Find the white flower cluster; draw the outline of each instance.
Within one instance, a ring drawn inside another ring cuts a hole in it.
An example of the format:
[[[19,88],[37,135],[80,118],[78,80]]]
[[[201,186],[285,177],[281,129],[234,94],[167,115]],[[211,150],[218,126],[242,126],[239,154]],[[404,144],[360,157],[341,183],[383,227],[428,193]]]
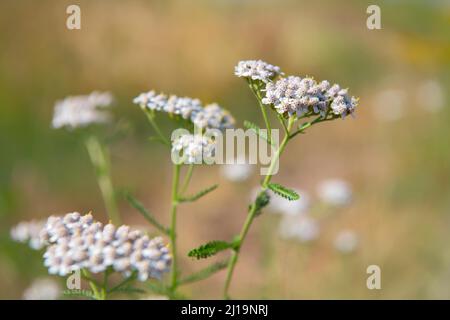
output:
[[[267,95],[262,99],[262,103],[268,105],[273,105],[279,114],[286,114],[290,116],[295,115],[299,117],[308,113],[319,114],[324,117],[328,111],[335,115],[345,116],[353,113],[357,105],[357,99],[348,95],[347,89],[342,89],[336,84],[331,87],[329,81],[323,81],[318,83],[312,78],[303,78],[295,76],[289,76],[291,77],[283,78],[274,83],[268,83],[265,90]]]
[[[49,245],[44,255],[44,265],[49,269],[49,273],[63,276],[75,270],[85,268],[94,273],[104,272],[109,267],[127,277],[136,271],[139,280],[144,281],[150,278],[161,278],[162,274],[169,271],[171,263],[171,257],[161,238],[150,239],[148,236],[137,230],[130,230],[129,226],[123,225],[117,228],[111,224],[103,225],[99,222],[94,221],[92,215],[88,214],[83,216],[75,212],[67,214],[63,217],[50,217],[41,233],[41,240]]]
[[[195,164],[202,164],[205,160],[210,158],[214,156],[216,144],[208,137],[204,135],[194,134],[185,134],[180,136],[176,137],[172,143],[172,159],[174,163]]]
[[[281,69],[277,66],[272,65],[261,60],[247,60],[245,61],[239,61],[238,65],[235,68],[235,76],[247,78],[254,80],[260,80],[266,83],[270,82],[277,76],[282,74]]]
[[[230,129],[234,127],[235,120],[228,111],[222,108],[218,104],[214,103],[206,106],[199,112],[192,116],[192,121],[197,127],[202,128],[215,128],[221,130]]]
[[[142,93],[133,100],[134,103],[139,105],[144,109],[159,111],[181,116],[183,119],[191,121],[195,125],[200,128],[210,128],[222,130],[233,127],[235,121],[228,111],[222,108],[217,104],[208,104],[204,108],[200,100],[187,97],[179,97],[174,95],[168,96],[164,94],[158,94],[154,91],[150,91],[146,93]]]
[[[68,129],[72,129],[86,126],[92,124],[104,123],[108,122],[111,118],[109,113],[101,108],[103,108],[111,105],[113,101],[113,96],[107,92],[94,92],[88,95],[74,96],[70,96],[62,100],[56,102],[54,112],[52,123],[52,128],[58,128],[67,127]]]
[[[62,290],[60,286],[57,282],[52,279],[44,278],[39,278],[34,281],[23,293],[23,300],[57,300],[61,295]]]
[[[45,224],[45,221],[38,221],[34,220],[30,221],[22,222],[15,226],[11,229],[10,234],[11,238],[15,241],[23,243],[28,243],[32,249],[38,250],[45,247],[40,238],[40,232],[43,228]]]

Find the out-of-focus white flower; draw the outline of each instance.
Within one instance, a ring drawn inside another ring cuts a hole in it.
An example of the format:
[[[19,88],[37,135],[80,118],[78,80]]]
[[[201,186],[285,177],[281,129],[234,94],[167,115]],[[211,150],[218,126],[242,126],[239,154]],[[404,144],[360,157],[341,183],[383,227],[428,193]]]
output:
[[[314,219],[305,215],[297,215],[295,216],[284,216],[280,223],[279,230],[279,234],[281,238],[288,239],[294,239],[300,242],[304,243],[312,241],[317,239],[320,233],[320,228],[318,222]]]
[[[445,92],[442,86],[438,81],[434,80],[427,80],[420,85],[417,92],[417,102],[425,111],[435,112],[440,110],[444,107],[445,103]]]
[[[175,160],[182,159],[181,163],[190,164],[202,164],[205,160],[210,158],[214,156],[215,149],[216,145],[210,138],[205,135],[193,134],[185,134],[175,138],[175,139],[172,143],[172,156],[177,159]]]
[[[145,281],[149,278],[161,278],[162,274],[169,271],[171,263],[171,256],[168,249],[159,237],[151,239],[142,232],[135,230],[130,230],[130,227],[123,225],[117,228],[111,224],[103,225],[99,222],[95,222],[91,214],[81,216],[78,212],[67,214],[63,217],[50,217],[41,233],[41,240],[48,245],[44,258],[44,264],[48,269],[50,274],[56,274],[64,276],[75,270],[85,268],[94,273],[104,272],[109,267],[127,277],[136,271],[139,281]]]
[[[290,216],[294,216],[302,214],[306,214],[310,207],[311,203],[309,194],[305,191],[296,189],[294,191],[301,196],[299,199],[294,201],[291,201],[273,193],[272,191],[269,191],[270,199],[271,199],[268,208],[272,213],[280,214]]]
[[[332,115],[345,117],[349,114],[353,114],[358,103],[357,99],[348,95],[347,89],[342,89],[336,84],[331,87],[329,81],[323,81],[318,83],[312,78],[303,78],[295,76],[289,76],[291,77],[283,78],[274,83],[268,83],[266,87],[266,96],[262,99],[262,103],[268,105],[273,105],[278,113],[290,116],[295,115],[299,117],[305,114],[319,114],[324,117],[330,111]]]
[[[248,60],[244,61],[239,61],[235,68],[235,76],[242,77],[254,80],[260,80],[266,83],[270,82],[273,79],[278,75],[282,75],[281,69],[277,66],[272,65],[261,60]]]
[[[229,128],[233,128],[235,121],[229,112],[221,107],[217,103],[210,104],[204,107],[199,99],[195,99],[188,97],[179,97],[175,95],[168,96],[164,94],[158,94],[154,91],[143,93],[133,99],[134,103],[139,105],[143,109],[165,112],[169,114],[180,116],[182,118],[190,121],[199,128],[204,128],[224,130]]]
[[[109,106],[113,103],[113,98],[111,94],[107,92],[94,92],[88,95],[71,96],[56,102],[54,112],[52,123],[52,128],[60,128],[65,127],[69,129],[88,126],[88,125],[108,122],[111,118],[110,114],[103,108]]]
[[[41,241],[40,237],[40,233],[43,228],[45,224],[45,221],[39,220],[40,221],[32,220],[34,221],[22,222],[15,226],[11,229],[10,234],[11,238],[15,241],[23,243],[28,243],[31,248],[37,250],[41,249],[45,245]]]
[[[338,179],[329,179],[323,181],[318,185],[317,189],[317,193],[320,200],[330,205],[337,206],[342,206],[346,205],[350,203],[352,199],[352,190],[350,186],[346,181]]]
[[[373,103],[373,110],[374,114],[378,120],[386,122],[394,121],[398,120],[403,117],[405,109],[406,95],[402,90],[396,89],[387,89],[382,91],[381,91],[375,95]]]
[[[57,282],[52,279],[44,278],[40,278],[42,279],[37,279],[24,291],[23,296],[23,300],[57,300],[61,295],[61,287]]]
[[[340,232],[339,232],[334,241],[334,246],[339,252],[344,253],[351,253],[357,248],[359,241],[358,235],[353,231],[351,230],[344,230]]]
[[[237,158],[234,164],[226,164],[222,166],[220,171],[222,175],[222,176],[231,181],[235,182],[239,182],[243,181],[247,179],[251,176],[253,170],[253,166],[245,162],[245,158],[243,157],[241,158]]]

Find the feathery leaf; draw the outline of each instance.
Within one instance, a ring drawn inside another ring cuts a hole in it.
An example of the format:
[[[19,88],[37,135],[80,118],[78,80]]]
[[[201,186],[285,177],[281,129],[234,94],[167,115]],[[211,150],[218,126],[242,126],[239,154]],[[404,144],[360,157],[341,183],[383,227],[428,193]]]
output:
[[[147,221],[157,228],[157,229],[166,234],[170,233],[169,229],[165,227],[156,220],[146,208],[145,210],[145,208],[142,203],[141,203],[128,192],[124,192],[126,193],[124,194],[126,199],[130,204],[132,206],[142,214]]]
[[[276,194],[291,201],[294,200],[298,200],[300,197],[296,192],[281,185],[276,183],[269,183],[268,186],[268,188],[274,192]]]
[[[179,281],[179,285],[181,285],[198,281],[202,280],[207,278],[213,274],[227,267],[228,263],[228,260],[224,260],[226,261],[221,261],[213,264],[197,272],[183,278]]]
[[[219,186],[216,184],[199,192],[192,196],[184,197],[180,197],[179,200],[181,202],[191,202],[195,201],[209,193],[216,189]]]
[[[221,251],[235,247],[233,243],[231,243],[223,241],[211,241],[197,248],[191,250],[188,254],[189,257],[194,257],[198,259],[202,259],[207,258],[216,254]]]

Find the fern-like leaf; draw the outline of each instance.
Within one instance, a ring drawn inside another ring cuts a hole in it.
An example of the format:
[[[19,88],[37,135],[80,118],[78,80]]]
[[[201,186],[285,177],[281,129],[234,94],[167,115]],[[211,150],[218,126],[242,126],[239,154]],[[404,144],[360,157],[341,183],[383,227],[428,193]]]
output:
[[[131,206],[133,206],[136,210],[142,214],[145,219],[159,230],[164,233],[168,235],[170,233],[169,229],[165,227],[154,218],[152,214],[144,207],[142,203],[132,196],[129,192],[125,192],[124,196]]]
[[[276,183],[270,183],[269,185],[268,183],[268,188],[274,192],[276,194],[291,201],[296,200],[298,200],[300,197],[296,192],[281,185]]]
[[[209,193],[216,189],[219,186],[216,184],[199,192],[192,196],[184,197],[179,198],[179,201],[182,202],[191,202],[195,201]]]
[[[205,279],[223,269],[227,267],[228,263],[228,260],[224,260],[226,261],[221,261],[213,264],[197,272],[183,278],[179,281],[179,285],[187,284]]]
[[[191,250],[188,254],[189,257],[193,257],[198,259],[202,259],[210,257],[218,253],[218,252],[223,251],[227,249],[233,248],[234,245],[231,243],[223,241],[211,241],[197,248]]]

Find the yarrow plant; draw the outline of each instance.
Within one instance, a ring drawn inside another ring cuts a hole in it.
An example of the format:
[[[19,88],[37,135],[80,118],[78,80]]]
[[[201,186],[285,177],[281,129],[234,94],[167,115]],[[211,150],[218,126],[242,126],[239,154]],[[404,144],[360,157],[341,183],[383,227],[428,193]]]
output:
[[[86,96],[69,97],[56,103],[52,124],[53,128],[64,128],[82,137],[97,175],[99,185],[110,220],[106,225],[97,222],[91,214],[84,215],[74,212],[61,217],[51,217],[44,223],[20,224],[12,230],[12,237],[21,242],[27,242],[35,249],[45,248],[44,263],[50,274],[65,276],[78,269],[88,281],[96,299],[103,299],[137,280],[145,282],[152,278],[160,279],[162,283],[149,282],[148,287],[155,294],[175,298],[182,297],[177,290],[180,286],[204,279],[221,270],[227,269],[222,297],[228,299],[235,268],[248,233],[253,222],[273,200],[273,205],[284,212],[287,206],[281,205],[276,197],[288,201],[300,200],[299,192],[272,181],[278,169],[278,163],[289,142],[309,128],[320,123],[345,118],[354,114],[359,100],[336,84],[332,85],[327,81],[317,81],[311,77],[285,76],[279,67],[260,60],[239,61],[235,69],[235,76],[245,79],[257,102],[265,124],[265,129],[245,120],[243,126],[256,132],[274,151],[266,174],[255,193],[248,208],[247,216],[239,233],[229,241],[213,240],[189,251],[187,256],[197,259],[204,259],[228,250],[232,251],[229,259],[217,262],[191,275],[182,275],[179,265],[177,215],[181,205],[187,202],[194,202],[216,189],[217,185],[211,186],[189,196],[188,191],[195,165],[210,164],[207,160],[217,153],[216,134],[234,128],[236,123],[232,115],[216,103],[204,104],[198,99],[158,93],[153,90],[140,94],[132,100],[145,114],[156,135],[154,139],[167,146],[172,158],[172,180],[169,216],[170,226],[164,226],[135,198],[129,193],[125,193],[125,198],[136,209],[164,236],[169,237],[169,245],[165,246],[161,237],[151,239],[145,234],[122,225],[111,178],[109,152],[96,127],[113,121],[108,108],[113,102],[112,94],[95,92]],[[306,216],[294,223],[288,221],[285,232],[290,237],[302,234],[306,242],[317,236],[318,229]],[[297,205],[288,207],[294,220],[310,207],[307,195]],[[158,119],[162,115],[172,120],[178,130],[169,135],[159,126]],[[246,167],[237,173],[227,174],[231,180],[242,181],[248,177],[251,171]],[[122,275],[124,281],[111,289],[108,283],[109,275],[114,272]],[[280,144],[272,133],[272,128],[277,122],[284,135]],[[95,274],[102,274],[104,280],[100,284],[95,278]],[[169,272],[170,276],[167,283],[162,275]],[[328,198],[333,196],[332,191],[327,190]]]

